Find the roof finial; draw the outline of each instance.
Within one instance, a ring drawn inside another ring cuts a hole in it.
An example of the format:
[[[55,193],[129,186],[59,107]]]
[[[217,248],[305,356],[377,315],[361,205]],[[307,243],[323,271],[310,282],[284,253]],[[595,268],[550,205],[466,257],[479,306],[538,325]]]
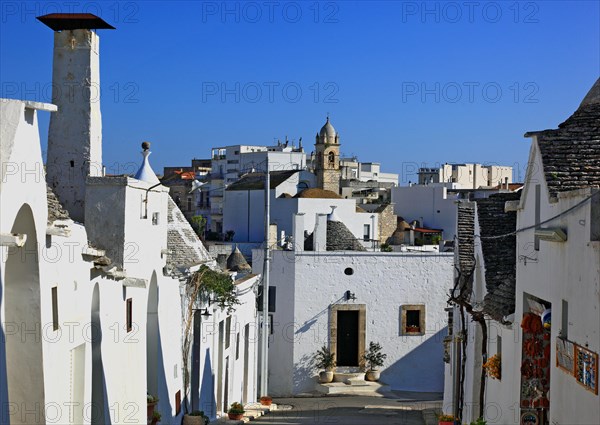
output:
[[[143,161],[135,176],[136,179],[140,180],[145,181],[152,184],[160,183],[157,177],[149,163],[148,157],[151,153],[150,148],[150,142],[142,142],[142,150]]]
[[[329,112],[327,112],[326,119],[327,122],[329,122]]]

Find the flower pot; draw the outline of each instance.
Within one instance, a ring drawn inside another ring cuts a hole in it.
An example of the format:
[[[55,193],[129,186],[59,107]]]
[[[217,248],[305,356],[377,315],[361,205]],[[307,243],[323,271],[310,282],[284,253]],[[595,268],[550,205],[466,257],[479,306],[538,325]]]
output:
[[[374,382],[379,380],[380,376],[380,372],[377,370],[370,370],[366,372],[365,376],[365,380]]]
[[[322,383],[331,383],[333,380],[334,376],[334,372],[332,371],[323,371],[319,373],[319,382]]]
[[[228,418],[231,420],[239,420],[243,419],[243,413],[228,413]]]
[[[157,419],[153,419],[151,422],[151,425],[157,425],[158,421]]]
[[[147,420],[150,421],[153,419],[154,410],[157,403],[148,403],[147,406]]]
[[[266,400],[261,399],[260,402],[261,405],[264,406],[268,407],[271,406],[272,402],[272,399],[264,399]]]
[[[205,421],[203,417],[201,416],[191,416],[187,414],[183,416],[183,425],[205,425]]]
[[[438,425],[454,425],[454,422],[452,421],[440,421],[439,420]]]

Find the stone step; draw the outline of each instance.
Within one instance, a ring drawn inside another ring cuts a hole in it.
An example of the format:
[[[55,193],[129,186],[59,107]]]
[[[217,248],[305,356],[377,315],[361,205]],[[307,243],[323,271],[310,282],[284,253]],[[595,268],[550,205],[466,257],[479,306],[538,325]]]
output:
[[[365,376],[364,372],[337,372],[337,370],[334,376],[333,382],[344,382],[349,381],[364,380],[364,376]]]
[[[351,395],[368,395],[378,397],[382,397],[391,391],[390,386],[379,382],[371,382],[362,380],[362,382],[354,381],[350,384],[342,382],[334,382],[326,384],[317,383],[315,390],[322,394]]]

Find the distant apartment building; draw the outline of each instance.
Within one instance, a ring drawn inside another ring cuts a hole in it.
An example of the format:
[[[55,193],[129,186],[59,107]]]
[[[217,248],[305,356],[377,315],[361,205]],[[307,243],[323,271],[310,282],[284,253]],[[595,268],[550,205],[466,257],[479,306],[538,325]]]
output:
[[[270,171],[298,170],[306,168],[306,155],[301,145],[297,147],[286,142],[279,142],[274,146],[244,145],[233,145],[229,146],[212,148],[211,156],[212,162],[211,174],[213,178],[221,178],[227,185],[239,179],[240,175],[250,172],[264,171],[265,165],[268,161]]]
[[[301,143],[297,146],[286,141],[273,146],[247,145],[235,145],[211,148],[211,170],[209,182],[196,193],[199,208],[197,213],[206,217],[208,230],[217,234],[223,234],[223,190],[229,185],[239,180],[242,175],[253,172],[264,171],[267,163],[270,171],[301,170],[306,168],[306,155]]]
[[[394,173],[381,173],[381,164],[377,162],[359,162],[355,156],[351,158],[343,158],[340,160],[341,178],[343,180],[357,180],[361,182],[369,182],[390,183],[397,187],[398,183],[399,175]]]
[[[512,167],[506,166],[474,164],[450,164],[446,163],[437,168],[420,168],[418,174],[418,184],[425,185],[435,183],[457,183],[461,189],[476,189],[492,187],[503,184],[512,183]]]

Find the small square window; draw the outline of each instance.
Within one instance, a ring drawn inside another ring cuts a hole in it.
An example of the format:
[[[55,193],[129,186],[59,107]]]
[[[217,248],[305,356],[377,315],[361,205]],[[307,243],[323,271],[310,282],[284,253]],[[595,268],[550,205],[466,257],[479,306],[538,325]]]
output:
[[[126,300],[126,326],[127,332],[133,331],[132,330],[133,326],[132,311],[132,298],[130,298]]]
[[[425,305],[405,305],[401,307],[401,328],[400,335],[425,335]]]

